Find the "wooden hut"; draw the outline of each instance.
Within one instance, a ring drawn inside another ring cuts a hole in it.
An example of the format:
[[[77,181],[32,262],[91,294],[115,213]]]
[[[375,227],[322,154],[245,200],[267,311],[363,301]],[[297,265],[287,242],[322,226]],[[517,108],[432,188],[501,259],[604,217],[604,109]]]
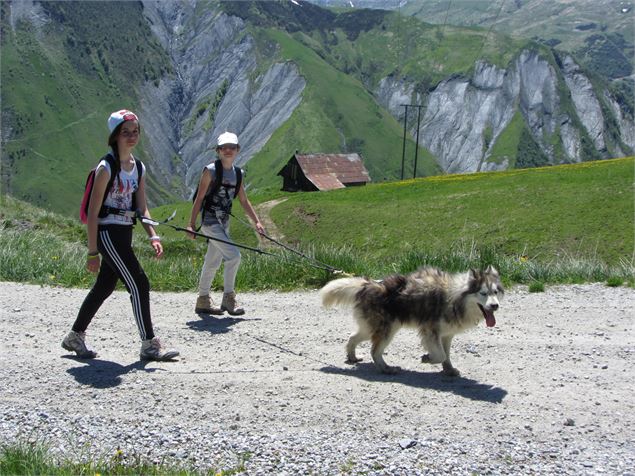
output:
[[[364,185],[371,180],[359,154],[355,153],[345,154],[301,154],[296,152],[277,175],[284,177],[282,191],[321,191],[347,187]]]

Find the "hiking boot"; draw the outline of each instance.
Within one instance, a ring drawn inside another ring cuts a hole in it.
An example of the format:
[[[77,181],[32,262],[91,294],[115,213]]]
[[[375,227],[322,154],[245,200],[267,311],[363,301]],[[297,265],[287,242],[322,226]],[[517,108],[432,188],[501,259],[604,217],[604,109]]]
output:
[[[236,295],[234,291],[229,293],[224,293],[221,305],[221,310],[226,311],[231,315],[235,316],[236,315],[241,315],[245,314],[245,309],[239,306],[236,300]]]
[[[198,296],[196,303],[195,309],[195,313],[200,314],[198,313],[219,315],[223,314],[223,310],[220,308],[215,306],[210,296],[206,295],[207,296]]]
[[[96,357],[97,353],[93,350],[88,348],[85,343],[85,332],[76,332],[71,330],[68,334],[63,340],[61,345],[64,349],[68,351],[75,352],[78,357],[82,358],[91,359]]]
[[[172,349],[165,349],[162,345],[159,338],[155,336],[154,338],[142,341],[140,356],[141,360],[168,361],[172,360],[179,355],[179,351]]]

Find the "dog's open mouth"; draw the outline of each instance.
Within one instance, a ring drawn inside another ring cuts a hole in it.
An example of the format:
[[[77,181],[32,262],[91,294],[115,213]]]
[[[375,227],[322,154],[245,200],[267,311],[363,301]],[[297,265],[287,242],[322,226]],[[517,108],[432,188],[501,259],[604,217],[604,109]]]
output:
[[[494,327],[496,323],[495,317],[493,311],[485,309],[481,304],[478,304],[484,316],[486,322],[486,326],[489,327]]]

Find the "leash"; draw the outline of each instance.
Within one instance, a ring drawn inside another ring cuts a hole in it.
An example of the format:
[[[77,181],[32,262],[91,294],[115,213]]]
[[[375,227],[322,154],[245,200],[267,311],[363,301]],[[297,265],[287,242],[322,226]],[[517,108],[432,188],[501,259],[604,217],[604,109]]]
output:
[[[277,257],[279,256],[265,251],[261,249],[241,244],[236,243],[232,241],[214,237],[196,231],[192,231],[185,228],[168,223],[176,216],[176,209],[166,220],[159,221],[146,217],[138,213],[138,219],[143,223],[153,226],[166,225],[178,231],[181,231],[215,241],[231,245],[261,254]]]
[[[290,252],[295,254],[311,262],[310,265],[319,269],[322,269],[334,274],[347,274],[341,270],[333,267],[290,247],[287,245],[278,241],[264,233],[260,234],[259,235]],[[237,220],[242,224],[247,227],[257,232],[251,225],[240,218],[236,216],[232,213],[229,214]]]
[[[211,236],[169,223],[176,215],[176,209],[168,218],[161,221],[156,220],[143,216],[138,210],[137,213],[138,218],[142,223],[154,226],[166,225],[178,231],[181,231],[215,241],[231,245],[254,252],[262,255],[266,255],[281,259],[286,259],[293,258],[265,251],[261,249],[233,242],[232,240],[227,240]],[[316,263],[307,263],[308,265],[318,269],[324,270],[334,274],[342,274],[343,271],[320,262],[286,246],[277,242],[271,238],[268,238],[286,249]],[[253,229],[249,224],[248,226]],[[242,222],[239,218],[238,220]]]

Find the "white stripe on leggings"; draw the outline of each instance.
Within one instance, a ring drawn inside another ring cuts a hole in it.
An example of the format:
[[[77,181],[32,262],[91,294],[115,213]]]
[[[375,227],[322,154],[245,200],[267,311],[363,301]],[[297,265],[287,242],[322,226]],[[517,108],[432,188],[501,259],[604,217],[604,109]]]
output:
[[[133,305],[133,312],[139,331],[142,340],[146,340],[147,336],[143,321],[139,293],[135,280],[131,276],[129,271],[124,262],[117,252],[110,238],[108,231],[100,231],[100,236],[106,250],[124,279],[131,293]]]

